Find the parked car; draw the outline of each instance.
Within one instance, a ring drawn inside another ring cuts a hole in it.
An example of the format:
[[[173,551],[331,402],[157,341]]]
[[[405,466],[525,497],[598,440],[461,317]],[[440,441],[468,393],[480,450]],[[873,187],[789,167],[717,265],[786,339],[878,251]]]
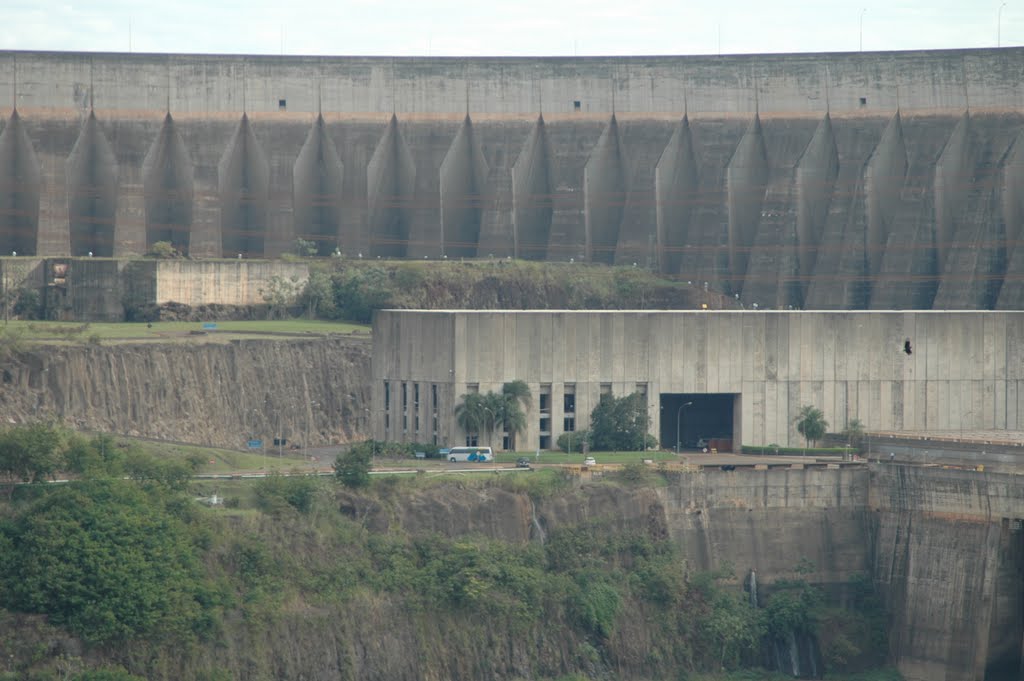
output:
[[[519,457],[516,461],[516,468],[530,468],[531,464],[529,458],[525,457]]]
[[[584,461],[584,465],[590,466],[591,465],[596,465],[596,459],[591,456],[587,456]]]

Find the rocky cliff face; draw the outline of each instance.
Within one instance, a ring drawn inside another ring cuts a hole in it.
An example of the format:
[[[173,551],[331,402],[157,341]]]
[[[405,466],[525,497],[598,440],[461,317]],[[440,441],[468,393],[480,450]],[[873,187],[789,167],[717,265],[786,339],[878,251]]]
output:
[[[0,361],[0,413],[8,424],[53,416],[76,428],[241,449],[249,438],[260,438],[270,442],[280,432],[293,443],[308,440],[311,446],[345,442],[365,428],[364,404],[369,404],[370,343],[362,338],[328,338],[304,340],[244,340],[225,343],[189,343],[50,346],[38,346]]]
[[[1024,485],[1015,475],[901,466],[876,465],[868,468],[707,471],[674,476],[667,487],[625,489],[615,486],[582,484],[574,493],[533,503],[525,496],[504,491],[450,488],[424,491],[397,498],[389,508],[348,502],[348,512],[362,515],[373,528],[383,530],[397,526],[410,533],[435,532],[451,536],[478,533],[514,542],[536,539],[543,530],[599,521],[619,530],[668,535],[682,546],[688,570],[708,570],[731,564],[741,577],[753,569],[766,587],[776,580],[802,577],[794,571],[802,561],[814,567],[807,579],[824,586],[844,584],[857,574],[871,574],[890,611],[890,657],[907,679],[958,681],[1019,679],[1024,633]]]

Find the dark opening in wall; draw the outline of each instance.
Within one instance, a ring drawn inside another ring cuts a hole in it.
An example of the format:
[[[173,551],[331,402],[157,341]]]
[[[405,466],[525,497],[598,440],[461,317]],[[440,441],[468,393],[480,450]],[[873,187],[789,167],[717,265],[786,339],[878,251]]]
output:
[[[867,102],[867,98],[865,97],[860,97],[859,100],[859,105],[862,107],[866,106]]]
[[[575,100],[573,103],[574,107],[574,111],[580,111],[581,109],[581,104],[580,100]]]
[[[278,103],[279,109],[280,110],[286,110],[287,102],[286,104],[286,99],[279,99]]]

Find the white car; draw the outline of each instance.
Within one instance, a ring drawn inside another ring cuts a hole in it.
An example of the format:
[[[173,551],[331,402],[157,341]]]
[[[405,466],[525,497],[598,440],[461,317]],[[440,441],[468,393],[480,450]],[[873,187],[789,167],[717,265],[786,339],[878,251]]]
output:
[[[588,466],[592,465],[596,465],[596,460],[593,456],[589,456],[585,458],[583,466],[584,465]]]

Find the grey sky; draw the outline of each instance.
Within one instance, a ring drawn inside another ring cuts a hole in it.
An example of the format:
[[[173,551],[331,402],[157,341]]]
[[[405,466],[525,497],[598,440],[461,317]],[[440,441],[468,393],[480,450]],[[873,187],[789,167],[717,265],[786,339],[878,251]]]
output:
[[[167,52],[218,53],[360,55],[557,55],[698,54],[776,52],[858,51],[863,20],[863,50],[987,47],[996,45],[998,32],[1003,46],[1024,43],[1024,0],[935,0],[931,2],[904,0],[819,1],[707,0],[665,2],[652,0],[517,0],[513,2],[434,0],[364,0],[285,2],[222,0],[182,0],[163,3],[132,2],[125,0],[6,0],[0,31],[0,49]]]

